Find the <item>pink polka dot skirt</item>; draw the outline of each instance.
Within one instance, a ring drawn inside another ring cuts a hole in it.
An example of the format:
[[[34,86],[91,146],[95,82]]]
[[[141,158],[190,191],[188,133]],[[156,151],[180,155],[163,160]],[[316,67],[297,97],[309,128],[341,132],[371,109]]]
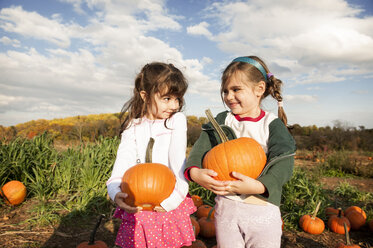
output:
[[[193,228],[191,223],[190,216],[196,209],[191,198],[187,196],[177,209],[167,212],[162,212],[142,211],[135,214],[130,214],[119,208],[117,208],[114,214],[114,217],[122,219],[122,223],[119,228],[116,240],[116,245],[127,248],[176,248],[191,245],[195,238]]]

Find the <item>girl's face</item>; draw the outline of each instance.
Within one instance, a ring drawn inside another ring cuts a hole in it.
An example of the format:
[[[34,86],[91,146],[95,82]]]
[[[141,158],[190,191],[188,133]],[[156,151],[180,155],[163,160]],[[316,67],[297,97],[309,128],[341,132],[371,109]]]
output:
[[[223,89],[223,99],[226,105],[229,107],[233,114],[238,115],[241,117],[250,117],[255,118],[260,115],[260,101],[263,94],[265,90],[265,83],[262,81],[256,84],[252,82],[246,82],[247,80],[245,76],[242,72],[235,72],[232,76],[226,83]]]
[[[172,114],[178,111],[180,106],[180,100],[178,97],[171,95],[166,94],[162,96],[159,92],[154,95],[154,103],[149,111],[147,115],[147,118],[152,120],[159,119],[165,119],[169,118]]]

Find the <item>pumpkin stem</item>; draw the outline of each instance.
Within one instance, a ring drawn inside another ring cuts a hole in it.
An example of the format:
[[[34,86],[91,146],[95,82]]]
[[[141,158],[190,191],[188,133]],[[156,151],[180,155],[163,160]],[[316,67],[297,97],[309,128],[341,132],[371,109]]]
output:
[[[214,207],[212,207],[209,212],[207,218],[207,220],[210,220],[212,214],[214,209]]]
[[[206,109],[208,110],[205,110],[206,115],[208,119],[211,123],[213,126],[213,127],[218,134],[220,138],[222,143],[225,142],[229,141],[229,140],[224,132],[213,116],[210,110],[211,109]]]
[[[153,138],[151,137],[150,137],[147,147],[146,151],[146,155],[145,162],[148,163],[152,163],[152,153],[154,142],[155,142]]]
[[[344,227],[346,240],[346,244],[348,245],[352,245],[351,241],[350,240],[348,229],[346,224],[344,221]]]
[[[315,219],[318,211],[320,207],[321,201],[319,201],[319,202],[312,217],[312,219]]]
[[[338,218],[341,218],[342,214],[342,209],[340,208],[338,208]]]
[[[105,215],[103,214],[101,214],[94,228],[91,233],[88,245],[92,245],[95,244],[95,237],[98,227],[99,227],[103,217],[105,217]]]

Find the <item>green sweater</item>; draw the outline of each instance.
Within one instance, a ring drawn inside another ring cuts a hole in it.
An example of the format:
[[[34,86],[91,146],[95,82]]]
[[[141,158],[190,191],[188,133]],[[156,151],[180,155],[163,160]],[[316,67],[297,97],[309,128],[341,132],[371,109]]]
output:
[[[259,181],[266,187],[266,193],[260,196],[267,199],[267,201],[276,205],[279,206],[281,201],[282,187],[291,178],[294,164],[294,157],[296,149],[295,141],[281,120],[276,117],[268,126],[269,130],[267,158],[267,162],[261,174],[257,179]],[[202,126],[202,131],[199,138],[194,145],[191,151],[186,164],[186,170],[194,166],[202,168],[202,162],[205,155],[210,149],[221,142],[220,138],[213,128],[210,122]],[[228,111],[217,114],[216,120],[222,128],[230,140],[235,139],[236,135],[232,129],[224,124],[228,113]]]

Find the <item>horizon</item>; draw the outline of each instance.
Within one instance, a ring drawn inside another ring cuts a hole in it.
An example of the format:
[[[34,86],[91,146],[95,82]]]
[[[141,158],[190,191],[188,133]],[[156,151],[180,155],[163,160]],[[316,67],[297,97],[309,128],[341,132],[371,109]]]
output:
[[[14,124],[16,125],[5,126],[0,124],[0,126],[7,128],[14,126],[21,125],[31,122],[35,122],[42,121],[52,122],[58,120],[62,120],[70,118],[85,117],[91,116],[106,115],[111,115],[120,114],[120,112],[115,112],[117,113],[102,113],[82,115],[70,116],[62,117],[58,118],[46,119],[43,118],[30,120],[20,123]],[[335,127],[340,128],[347,130],[352,128],[361,129],[361,126],[353,127],[355,126],[351,126],[347,125],[350,123],[342,122],[337,120],[335,121],[334,121],[332,125],[318,126],[314,124],[308,125],[301,125],[298,123],[293,123],[289,124],[288,122],[288,127],[295,126],[293,125],[298,125],[303,128],[304,127],[311,127],[315,126],[318,128],[324,128],[328,127],[333,128]],[[206,116],[187,115],[183,112],[185,111],[179,111],[184,113],[187,118],[193,116],[199,119],[200,118],[204,118],[207,120]],[[373,129],[373,128],[365,128],[365,126],[364,125],[364,129]]]
[[[116,113],[131,96],[135,77],[144,64],[154,61],[172,63],[182,71],[188,80],[190,86],[185,96],[186,106],[184,112],[186,116],[204,117],[204,110],[210,108],[215,117],[219,112],[226,110],[220,98],[220,79],[222,71],[237,56],[255,55],[261,57],[275,76],[283,81],[284,108],[290,125],[326,127],[339,123],[351,127],[373,128],[373,69],[373,1],[353,0],[298,1],[294,0],[264,1],[228,1],[164,0],[152,1],[144,0],[127,2],[117,1],[55,0],[46,2],[42,0],[2,0],[0,4],[0,120],[1,126],[12,126],[34,120],[43,119],[48,120],[102,113]],[[262,109],[277,114],[277,103],[270,97],[263,101]]]

